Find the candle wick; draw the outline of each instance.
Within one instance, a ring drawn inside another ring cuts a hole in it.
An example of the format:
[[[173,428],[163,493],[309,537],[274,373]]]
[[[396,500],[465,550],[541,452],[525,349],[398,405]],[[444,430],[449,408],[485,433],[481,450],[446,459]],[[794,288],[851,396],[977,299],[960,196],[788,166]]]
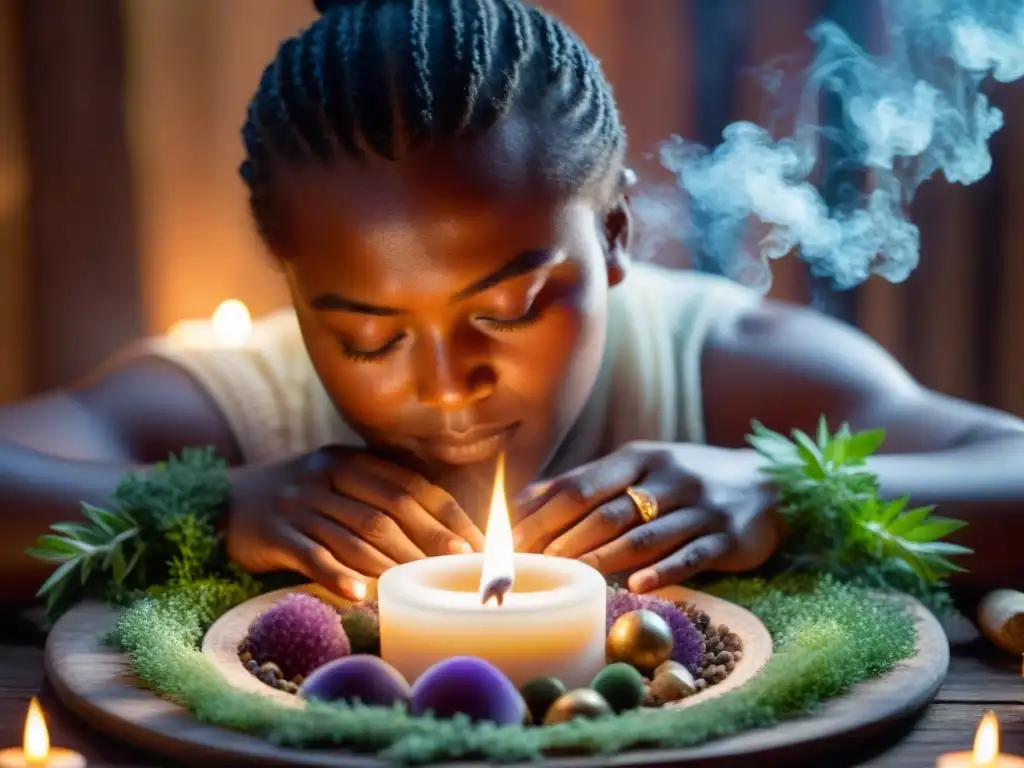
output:
[[[507,576],[497,576],[484,584],[481,588],[481,604],[486,605],[492,598],[498,606],[502,606],[504,597],[511,588],[512,584],[512,579]]]

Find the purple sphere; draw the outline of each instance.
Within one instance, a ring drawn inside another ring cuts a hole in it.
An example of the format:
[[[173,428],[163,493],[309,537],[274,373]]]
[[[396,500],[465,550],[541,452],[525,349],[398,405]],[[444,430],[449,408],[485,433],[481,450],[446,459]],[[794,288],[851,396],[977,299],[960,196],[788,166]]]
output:
[[[431,712],[438,718],[449,718],[461,713],[474,721],[490,721],[500,725],[522,724],[525,716],[525,702],[517,689],[505,675],[491,663],[476,657],[462,656],[449,658],[433,665],[419,677],[412,689],[412,712],[417,715]]]
[[[389,707],[397,703],[408,703],[411,693],[410,686],[400,673],[380,658],[369,655],[352,655],[334,661],[320,667],[304,680],[299,689],[299,696],[308,700],[313,699],[330,702],[362,703],[363,705]]]

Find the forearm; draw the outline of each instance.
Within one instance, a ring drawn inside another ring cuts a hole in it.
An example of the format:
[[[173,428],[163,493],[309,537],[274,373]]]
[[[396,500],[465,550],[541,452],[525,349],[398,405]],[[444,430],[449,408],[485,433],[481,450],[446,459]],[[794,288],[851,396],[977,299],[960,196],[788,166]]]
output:
[[[880,454],[869,458],[868,467],[878,477],[882,499],[894,499],[908,496],[910,506],[936,506],[936,515],[962,520],[968,525],[949,537],[949,541],[971,548],[976,554],[957,558],[956,563],[969,570],[950,579],[959,588],[982,589],[1012,586],[1024,587],[1024,557],[1021,553],[1024,542],[1024,435],[997,436],[952,449],[923,453]],[[765,459],[749,449],[742,449],[740,461],[750,461],[750,472],[757,472],[765,466]]]
[[[956,560],[970,571],[951,580],[959,586],[978,587],[1024,586],[1024,558],[1020,555],[1024,541],[1024,438],[1016,435],[989,439],[946,451],[921,454],[890,454],[876,456],[869,460],[869,466],[878,476],[883,498],[909,496],[913,505],[937,505],[936,514],[965,521],[969,524],[949,539],[972,549],[977,553]]]
[[[150,466],[124,461],[93,462],[55,457],[0,440],[0,522],[3,534],[0,538],[0,604],[27,602],[33,598],[38,588],[55,566],[26,555],[25,550],[54,523],[84,521],[80,509],[83,501],[102,507],[108,503],[111,495],[126,474],[147,472]],[[233,493],[265,493],[264,481],[273,478],[259,467],[250,466],[230,470]]]
[[[25,554],[25,550],[54,523],[80,519],[80,502],[85,501],[102,506],[125,474],[134,469],[142,469],[126,463],[89,462],[57,458],[8,442],[0,441],[0,518],[3,534],[0,538],[0,603],[29,600],[54,566],[34,559]]]

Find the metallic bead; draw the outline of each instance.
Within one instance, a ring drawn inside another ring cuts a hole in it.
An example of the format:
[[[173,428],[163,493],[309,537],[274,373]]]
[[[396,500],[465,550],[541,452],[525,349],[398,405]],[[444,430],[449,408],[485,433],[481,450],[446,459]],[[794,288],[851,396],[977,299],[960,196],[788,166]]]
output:
[[[671,628],[662,617],[650,610],[640,609],[621,615],[613,625],[608,635],[607,644],[607,653],[610,661],[627,662],[643,672],[650,672],[666,661],[671,658],[674,642]]]
[[[612,708],[600,694],[590,689],[577,689],[568,692],[557,699],[547,711],[544,721],[544,725],[551,725],[570,721],[576,718],[596,718],[613,714]]]
[[[681,665],[670,667],[663,666],[651,684],[651,693],[662,701],[669,702],[677,701],[694,694],[697,690],[696,681],[686,668]]]

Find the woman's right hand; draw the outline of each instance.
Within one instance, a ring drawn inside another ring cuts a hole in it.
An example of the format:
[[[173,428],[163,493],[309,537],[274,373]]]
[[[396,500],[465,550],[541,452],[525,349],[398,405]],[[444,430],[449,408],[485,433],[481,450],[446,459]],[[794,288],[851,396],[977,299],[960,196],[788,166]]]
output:
[[[229,557],[252,573],[285,569],[297,571],[348,599],[361,600],[366,596],[366,582],[393,565],[429,556],[482,551],[483,534],[447,492],[410,470],[360,450],[330,446],[274,468],[246,471],[236,484],[235,497],[228,514],[226,538]]]

